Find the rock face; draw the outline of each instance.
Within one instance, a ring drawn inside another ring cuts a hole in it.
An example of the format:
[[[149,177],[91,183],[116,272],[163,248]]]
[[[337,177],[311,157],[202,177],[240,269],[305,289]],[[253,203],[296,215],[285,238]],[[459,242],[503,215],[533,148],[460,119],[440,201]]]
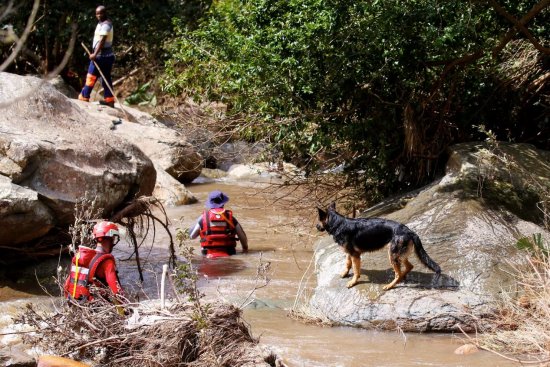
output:
[[[46,234],[53,226],[55,222],[52,212],[46,205],[39,201],[37,192],[11,183],[9,178],[0,175],[0,216],[2,224],[0,227],[0,240],[3,245],[14,245],[25,242]]]
[[[51,86],[35,78],[3,74],[0,89],[0,101],[9,101],[15,98],[14,102],[5,107],[0,117],[0,150],[1,154],[0,173],[11,179],[12,183],[26,187],[37,192],[41,201],[51,209],[58,224],[70,224],[73,220],[74,202],[86,194],[91,197],[96,197],[99,205],[108,213],[128,198],[138,195],[148,195],[152,193],[156,178],[156,172],[151,161],[135,146],[113,135],[107,126],[89,117]],[[13,96],[14,90],[20,94]]]
[[[279,166],[264,162],[249,164],[232,164],[226,174],[226,179],[235,181],[244,180],[254,182],[274,182],[282,180],[285,176],[301,174],[298,168],[292,164],[288,163],[281,163]]]
[[[263,151],[265,150],[265,146],[261,145],[251,145],[245,142],[237,141],[223,144],[219,147],[211,147],[210,151],[217,164],[218,168],[225,171],[229,171],[233,165],[240,165],[249,163]]]
[[[164,170],[178,181],[182,183],[189,183],[200,175],[203,164],[203,158],[180,133],[161,124],[150,115],[125,105],[123,111],[111,110],[107,112],[115,113],[113,117],[124,119],[131,119],[134,123],[123,122],[113,130],[113,135],[117,135],[139,147],[156,165]],[[105,113],[96,105],[79,101],[73,101],[96,119],[111,123],[112,118],[105,118]]]
[[[176,206],[197,203],[197,198],[188,190],[174,178],[161,168],[155,165],[157,168],[157,179],[153,195],[162,202],[164,206]]]
[[[200,156],[174,131],[162,126],[149,115],[127,107],[123,111],[67,98],[48,83],[34,77],[24,77],[7,73],[0,74],[0,246],[9,246],[39,238],[55,226],[65,226],[72,223],[75,202],[86,195],[94,199],[107,215],[124,202],[137,196],[152,194],[155,189],[172,193],[168,201],[175,204],[189,203],[196,200],[180,182],[166,179],[157,184],[157,170],[147,154],[151,154],[158,162],[157,169],[166,169],[182,181],[189,180],[200,174]],[[14,233],[14,226],[19,230]]]
[[[312,316],[323,318],[342,324],[370,328],[393,329],[398,327],[405,331],[457,331],[459,326],[468,331],[489,326],[492,309],[498,293],[515,285],[508,271],[508,261],[521,261],[525,255],[514,247],[518,239],[538,233],[549,239],[549,232],[531,222],[521,219],[505,207],[497,207],[467,190],[477,178],[480,169],[487,169],[480,158],[482,147],[473,143],[453,147],[446,175],[438,182],[422,190],[411,200],[395,200],[388,206],[381,205],[366,212],[367,217],[382,216],[405,223],[418,233],[429,256],[441,266],[443,275],[435,284],[433,273],[421,264],[413,255],[410,259],[415,267],[405,282],[388,291],[383,291],[382,286],[391,281],[393,275],[386,250],[363,254],[361,283],[349,290],[345,286],[347,279],[341,279],[338,274],[343,270],[345,256],[329,236],[318,243],[316,251],[316,264],[318,284],[308,306]],[[506,146],[505,149],[519,152],[518,157],[525,155],[529,158],[529,166],[538,167],[536,174],[547,182],[550,178],[550,171],[547,165],[547,152],[538,151],[529,146]],[[401,205],[401,209],[395,210],[396,202]]]

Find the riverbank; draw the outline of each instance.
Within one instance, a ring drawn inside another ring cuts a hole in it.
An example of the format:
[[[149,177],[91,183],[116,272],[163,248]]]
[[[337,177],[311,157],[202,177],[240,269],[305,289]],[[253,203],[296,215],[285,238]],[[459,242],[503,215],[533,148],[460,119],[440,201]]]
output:
[[[172,223],[171,229],[188,228],[204,209],[204,202],[210,190],[221,189],[231,197],[227,207],[233,210],[247,232],[250,244],[250,253],[245,255],[239,253],[231,258],[210,261],[199,256],[199,242],[191,242],[195,250],[194,264],[199,272],[199,288],[205,295],[204,302],[221,299],[239,306],[245,304],[243,318],[250,327],[253,336],[258,338],[262,344],[269,345],[288,366],[326,367],[330,366],[363,367],[366,359],[373,365],[396,366],[431,366],[435,365],[484,367],[488,365],[501,366],[511,366],[516,365],[487,352],[458,356],[452,352],[463,343],[462,336],[457,334],[426,334],[372,331],[345,327],[322,327],[303,324],[287,316],[295,301],[300,285],[313,286],[316,281],[312,273],[313,244],[324,235],[315,232],[316,210],[300,212],[284,203],[276,202],[276,196],[262,186],[217,181],[189,185],[189,189],[198,199],[198,203],[168,209],[167,213]],[[144,267],[148,269],[142,289],[153,298],[158,297],[158,286],[160,270],[168,257],[165,234],[159,232],[152,248],[144,252]],[[136,288],[139,283],[134,260],[124,261],[131,253],[129,246],[117,246],[116,258],[119,264],[122,283]],[[252,291],[257,284],[257,269],[261,262],[270,264],[269,281],[267,285]]]

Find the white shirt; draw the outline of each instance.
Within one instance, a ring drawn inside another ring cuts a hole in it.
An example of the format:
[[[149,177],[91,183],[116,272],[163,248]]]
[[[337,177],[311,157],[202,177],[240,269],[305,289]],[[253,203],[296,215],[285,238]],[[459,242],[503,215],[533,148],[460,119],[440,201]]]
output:
[[[103,46],[104,48],[108,48],[112,47],[113,37],[114,31],[112,23],[107,20],[106,21],[98,23],[95,30],[93,41],[93,49],[95,49],[103,36],[107,36],[105,42]]]

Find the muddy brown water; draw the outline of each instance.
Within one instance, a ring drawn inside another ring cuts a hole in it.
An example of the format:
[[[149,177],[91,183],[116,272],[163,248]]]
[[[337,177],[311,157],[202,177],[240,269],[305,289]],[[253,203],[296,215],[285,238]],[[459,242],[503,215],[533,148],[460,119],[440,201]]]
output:
[[[238,254],[229,258],[207,259],[201,257],[198,241],[191,242],[195,252],[193,263],[199,273],[198,284],[206,303],[217,298],[244,307],[244,318],[250,325],[253,335],[259,338],[262,343],[270,345],[289,367],[332,366],[336,367],[383,366],[509,366],[517,365],[488,352],[480,352],[470,355],[455,355],[453,351],[463,343],[463,336],[448,334],[423,334],[373,331],[346,327],[326,327],[303,324],[288,317],[288,313],[295,303],[298,291],[314,286],[315,279],[312,269],[313,244],[322,235],[314,231],[316,210],[312,203],[311,210],[301,211],[295,203],[283,199],[273,203],[274,198],[278,195],[258,186],[217,182],[193,184],[188,187],[199,199],[199,203],[167,210],[173,229],[191,227],[204,209],[204,203],[210,190],[221,189],[231,198],[226,207],[233,210],[248,235],[250,250],[248,254]],[[131,255],[129,247],[118,246],[116,253],[121,279],[127,289],[137,294],[139,287],[151,298],[158,297],[161,265],[167,261],[167,236],[157,228],[154,246],[142,251],[145,282],[139,286],[135,262],[126,259]],[[28,297],[24,292],[0,288],[0,300]],[[259,269],[269,268],[265,279]]]

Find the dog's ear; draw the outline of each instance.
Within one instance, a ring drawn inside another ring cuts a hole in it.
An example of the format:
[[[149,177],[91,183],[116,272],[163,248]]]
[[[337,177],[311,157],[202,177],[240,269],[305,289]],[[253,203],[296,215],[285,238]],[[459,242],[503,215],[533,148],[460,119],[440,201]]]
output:
[[[336,204],[334,201],[330,204],[329,209],[334,210],[336,210]]]
[[[320,221],[324,221],[327,217],[327,212],[326,212],[323,210],[319,208],[316,209],[318,209],[318,213],[319,219]]]

